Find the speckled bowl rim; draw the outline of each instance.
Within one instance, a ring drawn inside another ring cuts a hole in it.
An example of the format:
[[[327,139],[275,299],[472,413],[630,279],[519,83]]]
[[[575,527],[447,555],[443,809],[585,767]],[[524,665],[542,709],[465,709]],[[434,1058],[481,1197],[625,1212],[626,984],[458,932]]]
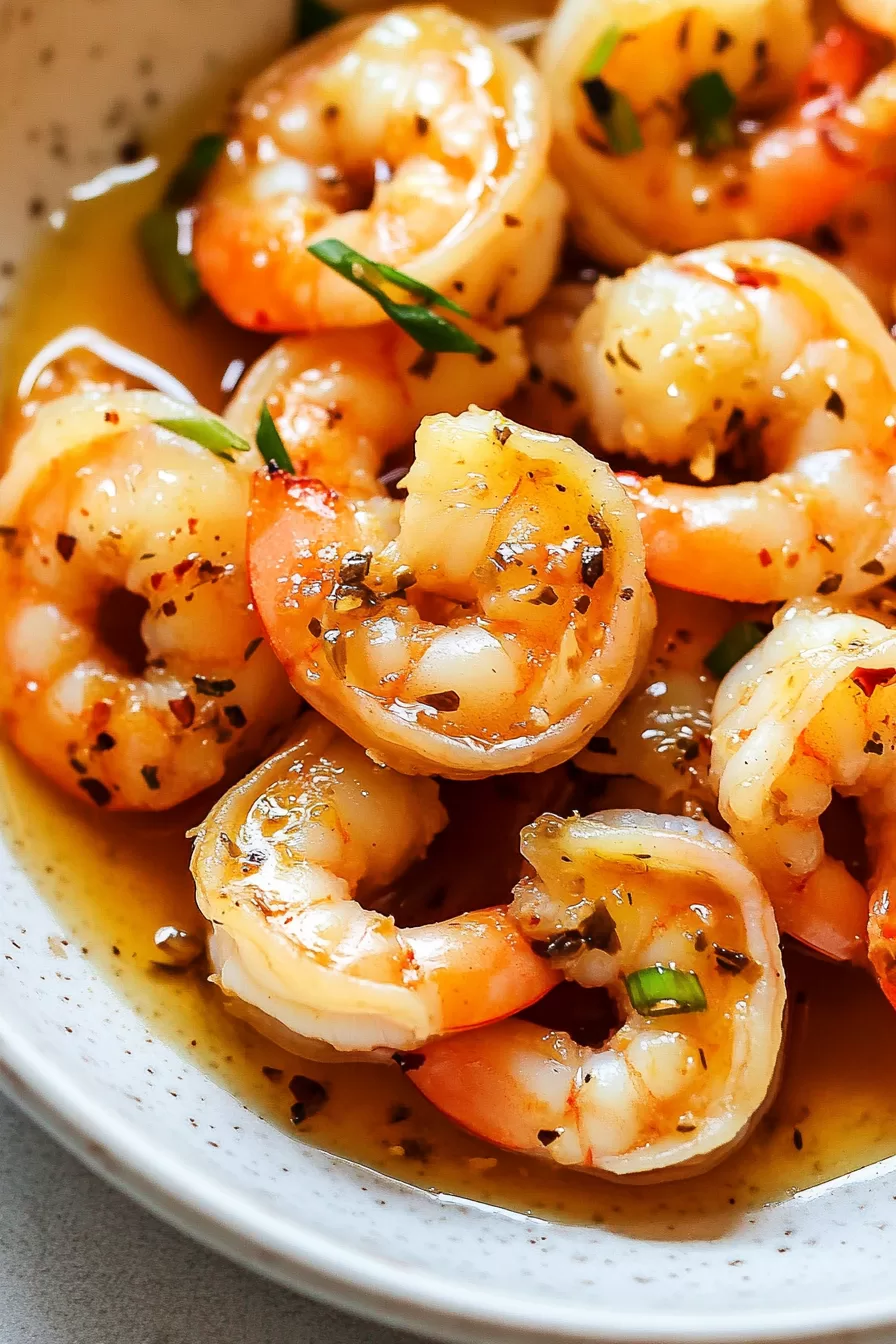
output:
[[[867,1331],[896,1325],[896,1299],[891,1297],[845,1307],[751,1312],[748,1321],[739,1325],[736,1314],[642,1313],[526,1300],[447,1280],[433,1273],[397,1266],[261,1209],[256,1203],[174,1157],[107,1112],[55,1062],[39,1058],[25,1037],[7,1020],[0,1018],[0,1089],[87,1166],[161,1218],[215,1250],[285,1286],[389,1324],[447,1339],[511,1341],[580,1341],[584,1344],[728,1344],[738,1341],[795,1341],[834,1335],[845,1330]]]

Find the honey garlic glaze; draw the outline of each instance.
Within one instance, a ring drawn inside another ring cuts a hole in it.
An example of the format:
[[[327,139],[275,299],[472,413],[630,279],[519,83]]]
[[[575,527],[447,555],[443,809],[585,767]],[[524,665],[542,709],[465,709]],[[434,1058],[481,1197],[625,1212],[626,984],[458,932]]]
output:
[[[783,1082],[776,1100],[745,1147],[707,1175],[662,1188],[621,1188],[499,1151],[457,1129],[427,1104],[396,1068],[349,1063],[332,1066],[296,1059],[227,1013],[201,958],[185,968],[153,943],[155,931],[167,924],[201,940],[204,926],[194,904],[186,832],[214,801],[207,795],[174,812],[137,818],[94,812],[54,791],[5,745],[0,748],[0,824],[69,934],[55,950],[61,958],[87,957],[145,1018],[150,1028],[232,1090],[250,1109],[294,1130],[296,1143],[309,1143],[443,1195],[482,1201],[547,1218],[598,1223],[642,1235],[716,1235],[758,1206],[835,1178],[896,1153],[896,1075],[879,1067],[880,1058],[896,1050],[896,1017],[868,975],[788,953],[789,1037]],[[19,412],[15,392],[24,367],[51,338],[75,325],[89,325],[165,367],[211,409],[220,410],[241,369],[264,349],[264,341],[233,328],[207,306],[188,322],[170,314],[146,277],[134,240],[136,222],[155,202],[197,128],[195,118],[153,147],[159,166],[140,179],[70,206],[21,280],[3,365],[7,438]],[[450,871],[452,855],[483,852],[484,827],[494,820],[512,839],[482,866],[483,891],[514,879],[513,831],[546,808],[567,806],[569,774],[564,769],[546,780],[455,785],[454,821],[440,847]],[[450,904],[451,873],[431,871],[425,882]],[[394,909],[421,896],[396,893]]]

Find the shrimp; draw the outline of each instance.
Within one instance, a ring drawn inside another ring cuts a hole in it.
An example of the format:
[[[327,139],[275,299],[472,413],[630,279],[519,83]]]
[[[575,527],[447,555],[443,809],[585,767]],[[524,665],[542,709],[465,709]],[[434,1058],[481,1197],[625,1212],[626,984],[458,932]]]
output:
[[[496,35],[436,4],[347,19],[280,59],[244,92],[226,148],[200,199],[194,239],[195,257],[204,287],[232,321],[258,330],[311,331],[368,324],[384,319],[373,301],[308,254],[307,245],[334,236],[379,263],[386,263],[463,303],[473,314],[499,321],[532,308],[549,284],[560,244],[565,201],[561,188],[546,174],[549,128],[546,100],[539,76],[526,58]]]
[[[473,398],[493,406],[510,395],[524,375],[526,365],[519,330],[511,327],[493,333],[466,323],[495,358],[485,363],[466,355],[423,352],[410,337],[392,324],[281,340],[256,362],[240,385],[224,416],[250,442],[254,437],[262,404],[267,404],[299,476],[323,480],[331,488],[363,495],[376,491],[376,478],[390,454],[411,444],[418,424],[425,415],[439,411],[462,412]]]
[[[849,24],[834,25],[813,50],[808,0],[721,0],[700,8],[679,0],[563,0],[546,32],[538,59],[549,90],[555,133],[553,167],[570,192],[573,227],[583,248],[615,267],[639,264],[653,251],[678,252],[731,238],[794,237],[824,223],[858,188],[877,175],[891,173],[896,162],[896,64],[885,64],[877,49],[890,46]],[[631,121],[625,144],[615,142],[612,119],[621,102]],[[608,56],[596,76],[588,76],[588,63],[603,45]]]
[[[806,595],[863,592],[896,570],[896,419],[896,346],[863,295],[831,265],[790,243],[727,243],[672,259],[655,258],[616,281],[602,281],[575,331],[582,378],[593,428],[606,452],[628,454],[665,467],[684,462],[701,486],[625,474],[621,477],[638,509],[647,549],[648,571],[654,581],[734,601],[765,602]],[[763,478],[713,485],[717,471],[742,476],[751,469]]]
[[[376,763],[329,722],[310,712],[300,720],[295,739],[233,788],[217,804],[198,831],[192,867],[200,910],[212,924],[210,947],[215,979],[232,1004],[263,1031],[302,1053],[318,1053],[322,1045],[342,1053],[412,1051],[434,1037],[505,1017],[538,999],[557,982],[557,974],[533,952],[503,907],[481,911],[418,928],[399,929],[391,917],[364,908],[358,901],[393,882],[425,849],[447,821],[435,781],[410,779]]]
[[[152,810],[168,808],[217,782],[232,765],[259,751],[272,733],[295,712],[296,698],[266,642],[250,598],[244,556],[249,477],[198,444],[159,427],[156,421],[198,414],[162,394],[136,391],[96,391],[52,401],[34,414],[29,431],[18,441],[0,492],[0,710],[16,746],[56,784],[101,808]]]
[[[473,409],[457,417],[438,415],[424,419],[416,436],[416,458],[404,481],[407,500],[353,499],[314,481],[258,474],[249,527],[250,574],[256,604],[273,646],[301,695],[384,763],[410,774],[433,773],[459,779],[526,770],[540,771],[569,758],[616,707],[642,666],[655,617],[634,510],[609,469],[571,441],[537,433],[494,413]]]
[[[720,689],[713,712],[712,772],[718,786],[720,811],[773,899],[782,929],[834,959],[864,962],[871,898],[871,958],[889,998],[896,1004],[896,930],[888,921],[888,886],[892,878],[891,817],[896,797],[893,757],[896,745],[896,634],[892,601],[877,600],[861,612],[841,609],[814,598],[795,601],[778,614],[773,632],[729,672]],[[821,822],[834,793],[858,799],[870,852],[878,865],[866,889],[843,862],[827,852]]]
[[[573,339],[578,320],[593,299],[593,285],[579,281],[564,281],[554,284],[540,304],[520,322],[529,364],[525,379],[505,408],[509,415],[521,422],[549,433],[570,437],[590,448],[588,423],[573,351]]]
[[[773,1091],[782,1035],[784,979],[770,901],[733,842],[707,823],[637,811],[612,811],[568,820],[546,814],[523,831],[522,850],[535,872],[518,883],[511,911],[545,958],[579,983],[610,996],[618,1017],[618,1029],[600,1046],[578,1044],[569,1034],[516,1019],[424,1048],[423,1063],[408,1076],[428,1099],[460,1124],[496,1144],[614,1179],[674,1180],[717,1162],[744,1138]]]
[[[729,604],[661,588],[655,592],[659,615],[647,669],[622,704],[573,762],[580,769],[604,778],[632,777],[653,789],[653,810],[716,820],[716,790],[709,777],[712,707],[719,682],[703,661],[736,620]]]

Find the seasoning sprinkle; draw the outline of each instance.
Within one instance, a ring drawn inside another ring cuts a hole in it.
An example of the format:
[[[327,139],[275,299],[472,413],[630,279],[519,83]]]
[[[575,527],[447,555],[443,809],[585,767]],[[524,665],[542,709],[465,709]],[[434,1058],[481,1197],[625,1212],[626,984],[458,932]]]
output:
[[[294,1124],[299,1125],[322,1109],[328,1098],[327,1089],[316,1080],[303,1075],[294,1075],[289,1082],[289,1089],[295,1100],[290,1110],[290,1116]]]
[[[235,688],[235,682],[229,678],[215,680],[196,674],[192,678],[196,691],[200,694],[215,698],[220,698],[232,692]]]
[[[581,560],[581,580],[590,589],[604,574],[604,550],[602,546],[586,545],[582,547]]]
[[[460,698],[457,692],[452,690],[448,690],[440,692],[418,696],[418,702],[422,703],[439,712],[454,712],[459,708]]]

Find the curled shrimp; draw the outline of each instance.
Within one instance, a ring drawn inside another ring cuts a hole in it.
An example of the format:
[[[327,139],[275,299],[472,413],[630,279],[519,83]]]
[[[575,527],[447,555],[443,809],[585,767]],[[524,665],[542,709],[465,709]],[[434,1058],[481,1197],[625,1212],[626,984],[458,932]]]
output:
[[[576,330],[582,389],[588,399],[592,426],[606,452],[637,456],[664,467],[688,462],[693,485],[630,474],[621,477],[638,509],[647,549],[648,571],[655,581],[735,601],[763,602],[805,595],[863,592],[896,570],[896,419],[896,345],[863,295],[832,266],[791,243],[726,243],[672,259],[654,258],[616,281],[602,281]],[[762,478],[715,485],[716,476],[748,474]]]
[[[573,225],[585,249],[617,267],[638,264],[654,250],[677,252],[730,238],[795,237],[821,224],[856,190],[875,175],[892,172],[896,151],[896,65],[882,63],[877,36],[842,22],[830,28],[813,50],[808,0],[721,0],[699,9],[680,0],[563,0],[547,30],[539,58],[550,94],[555,133],[553,165],[570,192]],[[603,104],[618,96],[626,99],[638,134],[616,151],[586,92]],[[734,103],[719,124],[701,122],[701,90],[709,79]],[[618,39],[599,74],[599,88],[588,83],[588,59],[612,33]]]
[[[473,409],[457,417],[438,415],[424,420],[417,433],[415,461],[404,480],[406,501],[343,496],[318,482],[258,474],[251,512],[249,549],[252,589],[265,628],[294,685],[310,703],[386,763],[407,773],[437,773],[454,779],[545,768],[569,758],[610,714],[640,670],[654,618],[634,510],[609,469],[571,441],[537,433],[492,412]]]
[[[358,901],[393,883],[447,823],[435,781],[412,779],[377,764],[331,724],[312,713],[301,718],[295,740],[227,793],[198,830],[192,867],[200,909],[213,925],[210,946],[216,981],[234,1006],[264,1032],[305,1053],[327,1047],[342,1053],[412,1050],[434,1037],[505,1017],[538,999],[558,980],[556,974],[531,949],[503,908],[488,909],[419,928],[400,929],[391,917],[364,908]]]
[[[374,302],[307,253],[307,245],[334,236],[375,261],[391,265],[496,321],[529,310],[549,283],[560,242],[565,197],[546,169],[549,133],[546,100],[538,73],[521,53],[491,32],[437,5],[421,5],[346,20],[281,58],[244,92],[225,151],[201,198],[195,233],[195,257],[204,286],[232,321],[259,330],[304,331],[369,324],[383,319]]]
[[[523,831],[522,850],[535,872],[519,883],[511,910],[550,963],[563,966],[568,977],[612,998],[619,1025],[602,1046],[579,1045],[569,1034],[517,1019],[426,1047],[423,1064],[409,1075],[425,1096],[457,1122],[495,1144],[608,1177],[658,1181],[679,1178],[718,1161],[744,1138],[773,1089],[782,1033],[784,982],[772,905],[734,843],[708,823],[635,811],[611,811],[584,818],[544,816]]]
[[[375,480],[390,454],[412,444],[415,431],[424,416],[438,411],[461,412],[474,399],[495,406],[513,392],[527,368],[518,328],[510,327],[490,333],[470,322],[464,324],[494,357],[484,363],[467,355],[426,352],[393,324],[301,337],[288,337],[276,343],[246,374],[224,416],[250,442],[254,437],[262,404],[267,404],[298,475],[321,480],[334,489],[364,494],[376,489]]]
[[[783,929],[832,958],[864,962],[866,941],[887,996],[896,1004],[896,931],[889,919],[889,889],[894,861],[891,841],[894,794],[893,753],[896,749],[896,693],[891,683],[896,674],[896,636],[891,601],[877,598],[861,612],[835,609],[816,598],[793,602],[778,615],[773,632],[731,671],[722,683],[714,710],[712,769],[719,789],[719,807],[734,836],[767,886]],[[858,800],[876,870],[865,887],[842,860],[827,852],[821,821],[835,793]]]
[[[260,750],[273,730],[295,712],[295,697],[267,644],[250,598],[244,558],[249,475],[154,422],[197,413],[161,394],[135,391],[97,391],[51,401],[34,415],[29,431],[18,441],[0,492],[0,711],[16,746],[59,786],[100,807],[155,810],[170,807],[220,780],[231,765]]]
[[[646,670],[615,713],[574,760],[577,768],[609,780],[627,776],[649,787],[651,810],[716,820],[716,789],[710,779],[712,707],[719,682],[703,661],[735,621],[730,604],[669,589],[658,589],[656,593],[658,621]]]

